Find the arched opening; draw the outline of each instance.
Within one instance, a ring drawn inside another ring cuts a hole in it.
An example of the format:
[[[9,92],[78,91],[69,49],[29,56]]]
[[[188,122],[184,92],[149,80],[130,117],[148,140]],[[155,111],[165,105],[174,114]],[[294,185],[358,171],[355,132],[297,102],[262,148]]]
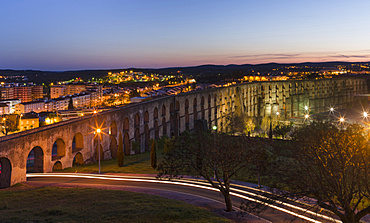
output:
[[[180,105],[179,101],[176,101],[175,108],[176,111],[179,111],[180,109]]]
[[[62,158],[64,155],[65,157],[65,144],[63,140],[59,138],[59,139],[56,140],[53,145],[52,150],[52,160],[56,160]]]
[[[72,166],[79,166],[84,164],[84,161],[83,156],[79,151],[75,156],[73,160],[73,162]]]
[[[198,99],[194,98],[193,105],[193,110],[194,120],[197,120],[198,119],[197,108],[197,100]]]
[[[80,133],[76,133],[74,136],[72,143],[72,152],[73,152],[83,149],[83,135]]]
[[[124,147],[125,155],[130,155],[131,151],[129,135],[126,131],[126,133],[124,133]]]
[[[157,119],[158,117],[158,110],[155,106],[153,114],[153,119]]]
[[[148,151],[149,151],[149,144],[150,136],[149,127],[147,123],[144,127],[145,143],[145,150]]]
[[[211,97],[212,96],[208,95],[208,125],[210,129],[212,125],[211,122]]]
[[[27,159],[26,168],[26,172],[29,173],[40,173],[44,172],[43,164],[44,162],[44,154],[42,149],[40,148],[42,147],[37,146],[32,149],[28,155]]]
[[[189,120],[190,122],[189,118],[189,114],[188,110],[185,110],[185,125],[188,126],[189,126]]]
[[[217,95],[215,95],[214,98],[214,125],[217,126]]]
[[[113,159],[117,158],[117,153],[118,147],[116,138],[112,136],[110,136],[110,148],[111,156]]]
[[[205,113],[204,104],[201,104],[201,113],[202,119],[205,119]]]
[[[148,111],[145,111],[144,116],[144,123],[148,123],[149,121],[149,115]]]
[[[134,122],[134,126],[136,127],[140,125],[140,116],[138,112],[135,116]]]
[[[175,118],[173,114],[171,114],[170,117],[170,130],[172,133],[175,129]]]
[[[55,162],[55,164],[53,166],[53,172],[56,171],[64,169],[62,167],[62,163],[59,161]]]
[[[129,119],[126,117],[125,117],[123,125],[123,130],[125,131],[129,131]]]
[[[174,106],[172,102],[170,105],[170,113],[173,113],[174,111]]]
[[[167,118],[163,117],[162,122],[162,127],[164,137],[166,134],[167,136],[167,126],[166,119]]]
[[[109,135],[115,137],[116,137],[118,132],[117,129],[117,125],[115,121],[113,121],[110,126],[109,131]]]
[[[101,144],[100,144],[96,146],[95,149],[95,155],[94,153],[95,157],[95,160],[98,161],[99,159],[99,155],[98,151],[100,151],[100,160],[104,160],[104,155],[103,148]]]
[[[165,116],[166,114],[166,108],[164,104],[162,107],[162,116]]]
[[[3,188],[10,187],[11,183],[11,177],[12,167],[10,162],[9,159],[3,157],[1,158],[0,159],[0,188]]]
[[[180,121],[180,117],[179,113],[176,113],[175,116],[176,120],[175,127],[175,135],[178,136],[180,128],[181,128]]]
[[[159,137],[159,131],[158,122],[156,119],[154,122],[155,139],[158,139]]]
[[[187,98],[185,101],[185,110],[189,108],[189,100]]]
[[[136,128],[135,131],[134,135],[135,141],[135,142],[140,143],[141,143],[140,137],[140,133],[139,128]]]

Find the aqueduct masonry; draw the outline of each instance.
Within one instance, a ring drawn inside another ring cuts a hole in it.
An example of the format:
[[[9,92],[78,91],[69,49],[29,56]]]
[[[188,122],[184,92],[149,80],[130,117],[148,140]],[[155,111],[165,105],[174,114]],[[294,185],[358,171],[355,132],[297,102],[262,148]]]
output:
[[[26,172],[50,172],[54,169],[60,169],[70,167],[75,163],[85,163],[96,162],[99,150],[102,159],[108,159],[117,157],[118,140],[122,139],[125,154],[132,154],[131,147],[132,142],[140,142],[141,150],[149,150],[149,140],[166,135],[170,136],[177,135],[183,131],[193,129],[195,120],[204,119],[210,127],[216,125],[221,132],[225,127],[225,116],[231,113],[242,114],[257,117],[269,116],[279,112],[281,118],[288,120],[293,117],[302,117],[306,108],[315,113],[325,112],[330,105],[341,109],[350,106],[359,99],[355,95],[368,93],[368,77],[343,77],[330,79],[256,82],[235,85],[228,87],[214,88],[163,97],[102,112],[92,116],[86,116],[10,135],[0,138],[0,188],[8,187],[12,185],[26,180]],[[100,139],[96,138],[94,132],[98,126],[104,129]]]

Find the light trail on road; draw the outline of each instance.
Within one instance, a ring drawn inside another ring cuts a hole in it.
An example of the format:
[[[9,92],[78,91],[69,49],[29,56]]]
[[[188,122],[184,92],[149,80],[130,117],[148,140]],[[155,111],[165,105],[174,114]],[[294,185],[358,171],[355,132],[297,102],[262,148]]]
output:
[[[100,180],[121,181],[140,182],[173,185],[183,186],[218,192],[220,193],[219,189],[212,187],[206,181],[200,180],[195,180],[187,178],[175,179],[171,181],[169,180],[159,180],[154,177],[140,176],[124,176],[112,175],[90,174],[68,173],[34,173],[30,174],[26,174],[27,178],[45,177],[66,178],[74,178],[93,179]],[[309,222],[319,223],[322,222],[317,220],[276,205],[266,203],[266,202],[254,198],[252,197],[256,197],[262,199],[269,199],[262,195],[239,189],[231,188],[230,195],[236,197],[246,200],[265,205],[270,208],[277,210]],[[342,222],[331,217],[313,212],[307,209],[302,208],[295,205],[284,202],[281,202],[280,205],[303,212],[306,214],[321,218],[331,222]],[[245,188],[251,190],[257,190],[243,185],[237,185],[238,187]],[[266,193],[265,191],[262,192]]]

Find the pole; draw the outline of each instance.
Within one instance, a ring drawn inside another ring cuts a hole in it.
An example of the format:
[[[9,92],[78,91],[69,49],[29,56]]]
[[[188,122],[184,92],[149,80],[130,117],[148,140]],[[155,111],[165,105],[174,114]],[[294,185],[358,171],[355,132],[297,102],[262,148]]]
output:
[[[213,139],[214,149],[216,146],[216,141],[215,143],[216,139],[216,135],[217,127],[216,125],[212,127],[213,131]],[[214,170],[214,178],[216,181],[216,165],[215,163]]]
[[[216,135],[214,130],[213,136],[214,135],[213,139],[214,149],[216,147],[215,142],[215,137]],[[216,179],[216,167],[214,167],[214,179]]]
[[[98,156],[99,170],[99,175],[101,172],[101,160],[100,162],[101,159],[100,152],[101,154],[100,149],[100,133],[98,133]]]

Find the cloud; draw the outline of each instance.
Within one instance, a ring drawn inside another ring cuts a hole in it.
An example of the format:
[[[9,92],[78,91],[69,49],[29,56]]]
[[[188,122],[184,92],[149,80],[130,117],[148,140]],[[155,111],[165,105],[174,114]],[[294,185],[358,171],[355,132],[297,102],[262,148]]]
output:
[[[302,54],[250,54],[246,55],[236,55],[229,57],[232,58],[261,58],[261,57],[277,59],[282,58],[286,58],[297,57],[301,55]]]
[[[329,55],[329,57],[340,58],[369,58],[370,56],[370,55],[344,55],[340,54],[342,55]]]

